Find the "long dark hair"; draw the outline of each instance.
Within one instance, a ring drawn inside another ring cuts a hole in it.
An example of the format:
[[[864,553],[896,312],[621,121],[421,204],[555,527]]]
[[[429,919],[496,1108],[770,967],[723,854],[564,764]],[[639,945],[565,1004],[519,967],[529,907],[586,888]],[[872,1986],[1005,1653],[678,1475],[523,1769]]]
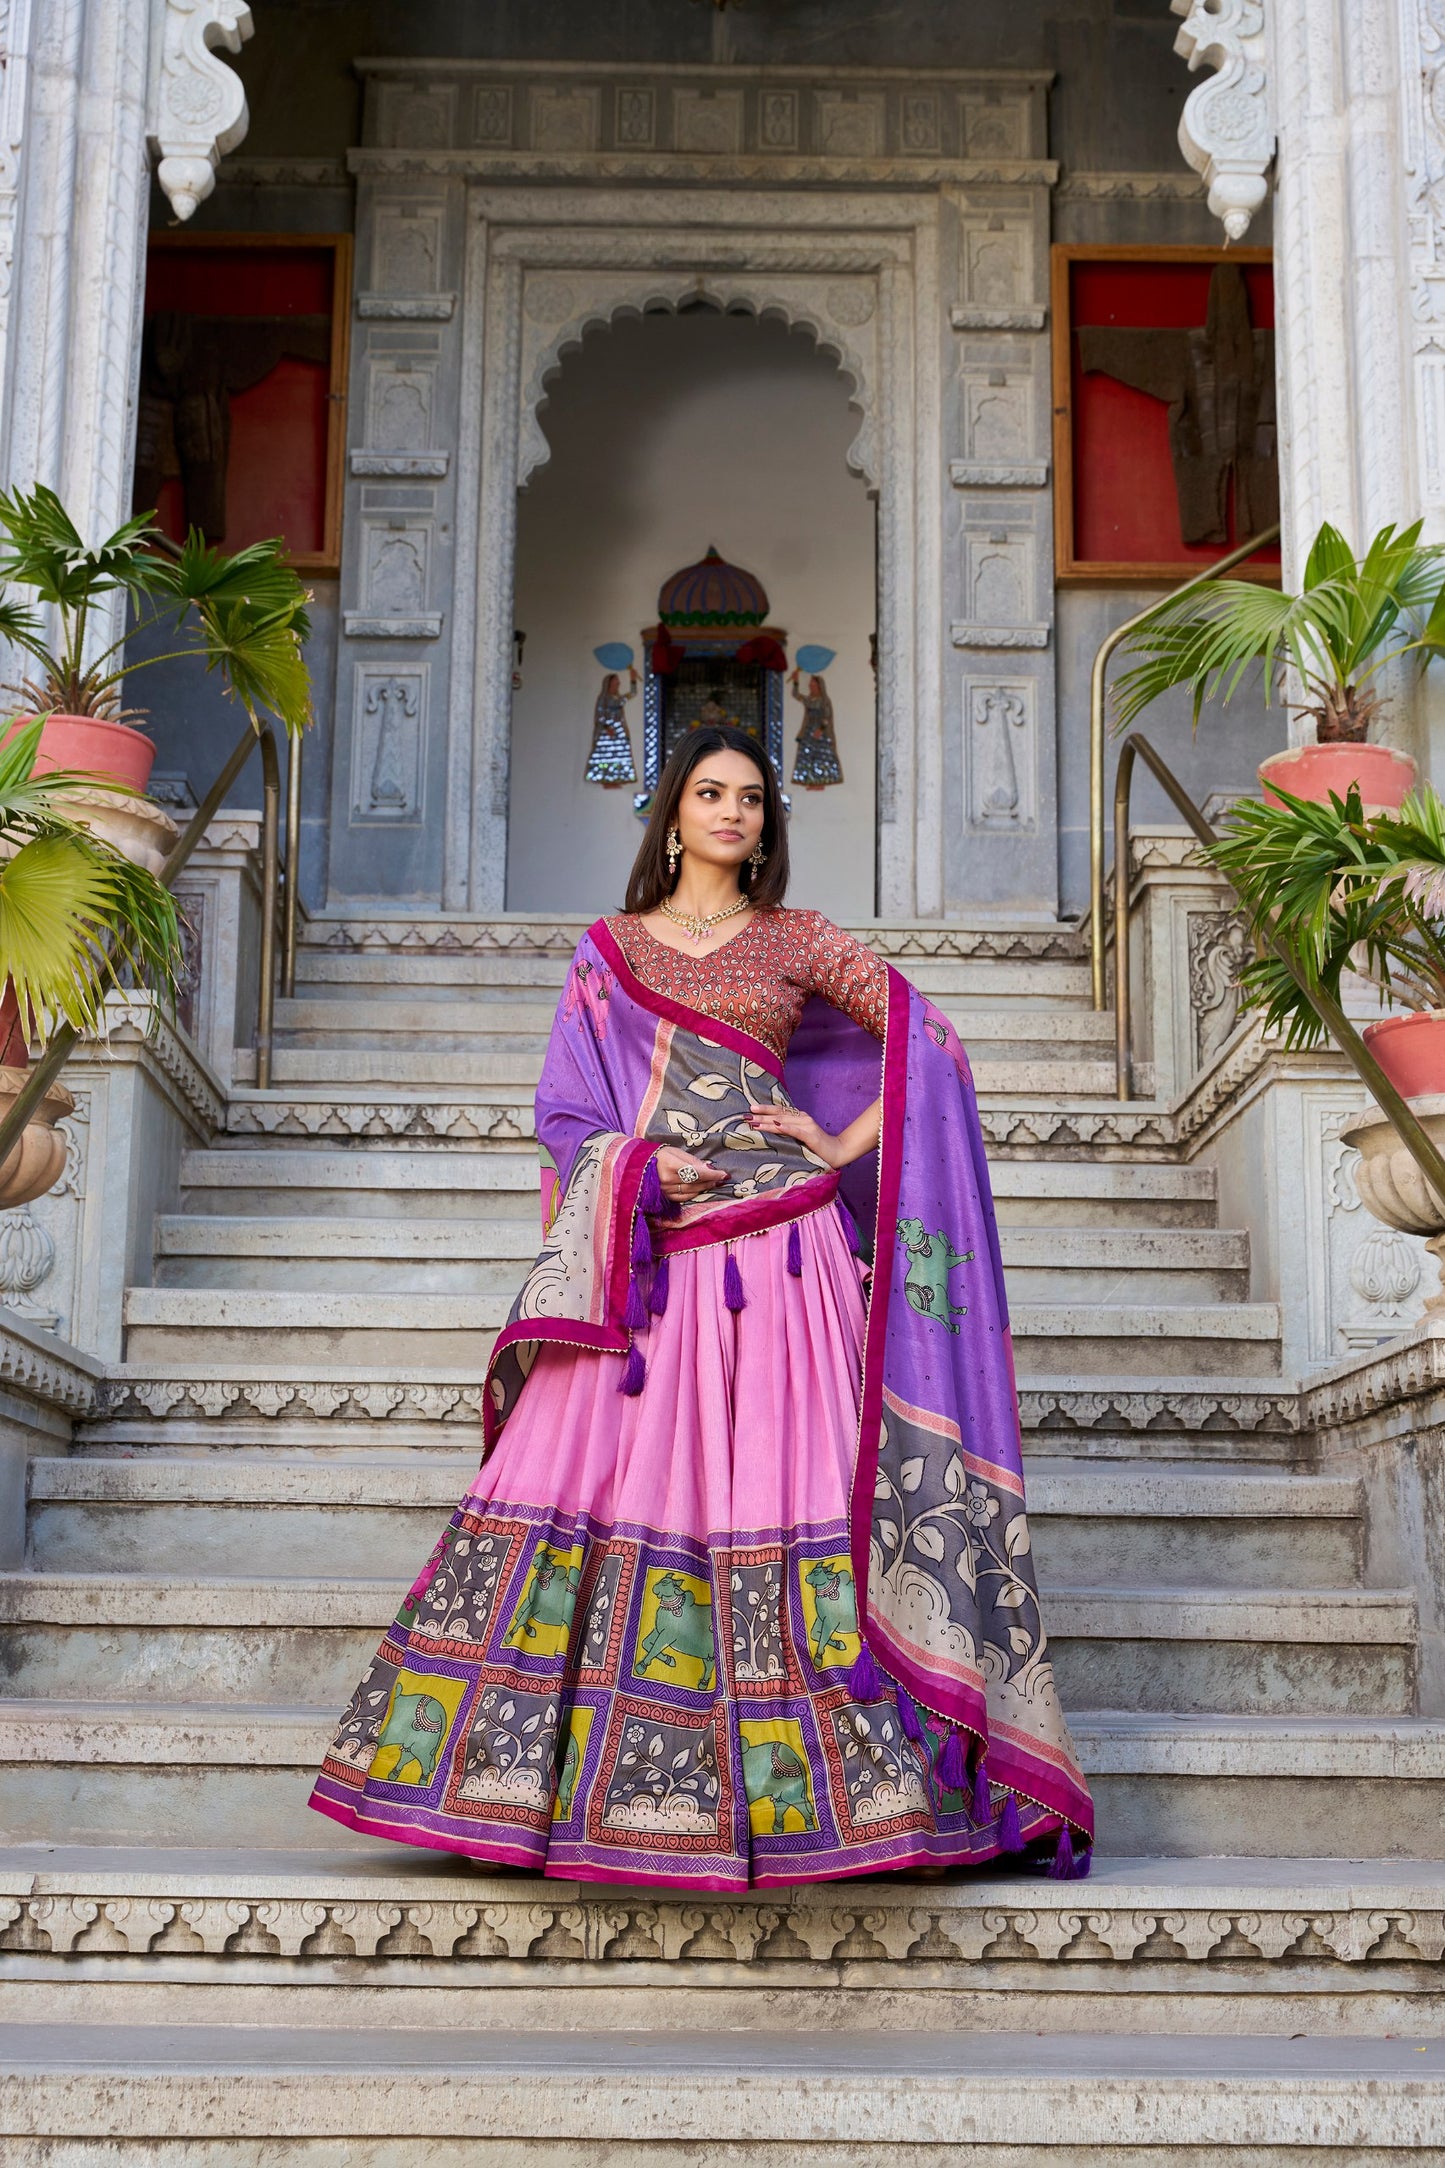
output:
[[[789,880],[787,826],[780,788],[771,764],[757,738],[733,725],[702,725],[684,734],[667,762],[657,786],[645,836],[628,879],[624,910],[639,915],[654,910],[673,891],[678,875],[669,871],[666,845],[688,777],[705,757],[724,750],[743,754],[758,770],[764,790],[764,820],[760,839],[765,862],[755,869],[745,862],[739,870],[740,889],[758,909],[781,905]]]

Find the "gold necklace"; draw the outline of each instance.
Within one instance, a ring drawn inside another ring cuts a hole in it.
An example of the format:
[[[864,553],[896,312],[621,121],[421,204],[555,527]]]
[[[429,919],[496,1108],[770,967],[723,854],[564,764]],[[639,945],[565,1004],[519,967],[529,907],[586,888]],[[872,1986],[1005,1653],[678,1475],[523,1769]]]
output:
[[[709,938],[714,927],[750,907],[750,898],[741,894],[736,901],[722,910],[709,914],[687,914],[676,911],[664,898],[658,907],[663,916],[683,929],[691,939],[699,943]]]

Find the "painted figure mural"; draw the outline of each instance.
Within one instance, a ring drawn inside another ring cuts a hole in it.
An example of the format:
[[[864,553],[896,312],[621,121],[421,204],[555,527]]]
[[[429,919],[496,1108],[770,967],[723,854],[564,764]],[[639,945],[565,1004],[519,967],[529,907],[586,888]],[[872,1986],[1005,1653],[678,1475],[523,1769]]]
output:
[[[609,789],[637,781],[625,704],[635,695],[640,681],[629,650],[615,643],[595,651],[598,660],[604,661],[605,671],[593,711],[593,733],[585,772],[587,781]],[[626,692],[622,690],[621,671],[625,666],[629,683]]]
[[[792,779],[793,783],[809,789],[820,789],[843,781],[842,767],[836,743],[833,705],[820,667],[808,675],[806,689],[802,688],[802,671],[795,667],[790,678],[791,695],[803,707],[803,717],[796,742]],[[801,654],[827,654],[829,662],[833,659],[830,650],[801,650]]]

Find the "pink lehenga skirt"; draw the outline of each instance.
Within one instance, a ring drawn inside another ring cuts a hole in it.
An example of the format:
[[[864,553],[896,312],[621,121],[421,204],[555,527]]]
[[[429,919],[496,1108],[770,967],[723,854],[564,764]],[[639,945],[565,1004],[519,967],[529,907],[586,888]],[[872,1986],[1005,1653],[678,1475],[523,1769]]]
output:
[[[860,1695],[851,1676],[860,1653],[848,1528],[865,1318],[862,1269],[832,1206],[788,1226],[734,1244],[745,1307],[728,1307],[723,1245],[672,1255],[666,1309],[640,1336],[648,1371],[640,1396],[619,1393],[620,1358],[545,1344],[514,1411],[350,1701],[311,1797],[318,1810],[367,1833],[563,1876],[724,1891],[930,1864],[982,1863],[1000,1850],[993,1812],[975,1821],[973,1793],[944,1789],[933,1768],[940,1729],[883,1683]],[[1021,1802],[1021,1842],[1058,1820]]]

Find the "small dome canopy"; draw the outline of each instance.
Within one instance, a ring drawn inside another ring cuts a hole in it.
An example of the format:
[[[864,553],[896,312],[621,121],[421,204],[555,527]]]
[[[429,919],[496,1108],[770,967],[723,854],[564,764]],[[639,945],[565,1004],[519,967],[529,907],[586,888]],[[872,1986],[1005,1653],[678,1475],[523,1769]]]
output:
[[[711,546],[703,559],[676,572],[661,587],[658,604],[660,622],[667,627],[744,627],[764,624],[769,608],[769,599],[759,579],[747,572],[726,562]]]

